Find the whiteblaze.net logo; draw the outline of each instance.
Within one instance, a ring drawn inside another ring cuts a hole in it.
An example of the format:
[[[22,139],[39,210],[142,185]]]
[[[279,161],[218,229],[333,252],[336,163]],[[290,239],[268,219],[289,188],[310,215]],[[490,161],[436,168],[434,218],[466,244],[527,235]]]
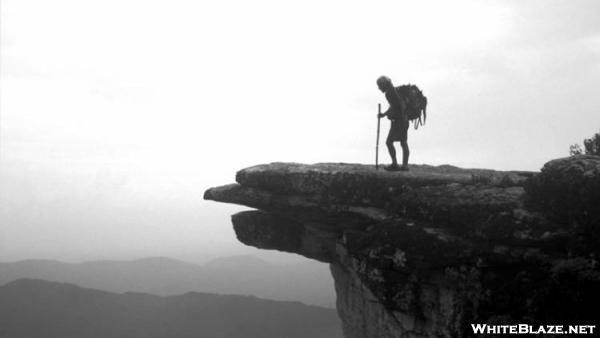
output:
[[[493,334],[497,335],[500,334],[546,334],[559,335],[563,334],[567,335],[580,334],[585,335],[594,334],[595,332],[596,325],[537,325],[521,324],[501,325],[493,324],[495,325],[485,324],[470,324],[474,334],[482,334],[480,335]]]

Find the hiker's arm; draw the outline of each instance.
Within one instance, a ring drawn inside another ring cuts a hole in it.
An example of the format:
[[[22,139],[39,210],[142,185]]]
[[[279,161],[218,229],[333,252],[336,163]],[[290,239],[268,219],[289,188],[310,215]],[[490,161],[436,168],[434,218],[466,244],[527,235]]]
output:
[[[387,110],[385,112],[378,115],[379,118],[388,117],[392,114],[392,108],[394,100],[394,99],[390,94],[393,93],[392,95],[397,95],[395,91],[393,89],[390,93],[390,91],[386,91],[385,95],[386,99],[388,102],[389,106]]]

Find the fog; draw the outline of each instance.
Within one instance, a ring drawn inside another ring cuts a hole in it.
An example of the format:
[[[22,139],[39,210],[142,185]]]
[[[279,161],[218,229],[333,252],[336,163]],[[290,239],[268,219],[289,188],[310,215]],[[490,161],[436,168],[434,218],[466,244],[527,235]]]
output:
[[[539,170],[547,160],[568,155],[569,146],[598,131],[600,126],[600,18],[598,1],[305,1],[299,2],[271,1],[64,1],[5,0],[1,2],[0,165],[0,261],[41,258],[75,261],[166,256],[195,262],[233,254],[251,254],[279,261],[298,258],[282,254],[259,251],[237,242],[228,217],[243,208],[202,201],[205,188],[232,182],[237,169],[272,161],[373,163],[377,103],[386,101],[375,85],[375,78],[385,73],[397,84],[416,83],[429,99],[427,126],[409,131],[411,162],[500,169]],[[379,159],[388,159],[382,147]]]

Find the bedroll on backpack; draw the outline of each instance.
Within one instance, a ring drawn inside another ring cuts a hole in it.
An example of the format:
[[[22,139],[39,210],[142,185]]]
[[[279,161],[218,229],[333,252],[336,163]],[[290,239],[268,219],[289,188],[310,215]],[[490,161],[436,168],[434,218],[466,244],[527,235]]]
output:
[[[425,124],[427,115],[426,111],[427,103],[427,99],[422,92],[416,85],[408,84],[409,85],[404,85],[394,88],[404,102],[406,103],[407,114],[410,121],[414,121],[414,126],[417,130],[418,126]]]

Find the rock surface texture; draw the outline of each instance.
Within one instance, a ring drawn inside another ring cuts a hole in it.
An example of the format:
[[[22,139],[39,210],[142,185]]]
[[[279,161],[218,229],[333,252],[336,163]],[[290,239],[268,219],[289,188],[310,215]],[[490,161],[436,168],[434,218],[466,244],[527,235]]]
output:
[[[373,166],[346,164],[317,164],[275,163],[247,168],[237,173],[236,183],[206,190],[205,199],[244,205],[258,209],[233,215],[232,220],[238,239],[246,245],[295,253],[330,264],[337,292],[337,307],[346,337],[450,337],[473,336],[470,323],[508,324],[513,323],[544,324],[596,324],[596,307],[600,302],[600,269],[597,260],[600,249],[600,157],[574,156],[548,162],[540,173],[465,169],[449,166],[411,166],[409,172],[376,171]]]

